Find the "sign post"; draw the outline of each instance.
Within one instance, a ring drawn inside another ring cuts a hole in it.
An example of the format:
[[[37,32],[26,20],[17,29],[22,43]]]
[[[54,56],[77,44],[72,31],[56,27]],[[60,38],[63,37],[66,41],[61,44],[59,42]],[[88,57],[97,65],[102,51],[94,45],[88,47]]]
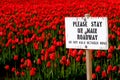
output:
[[[92,53],[90,52],[91,51],[86,49],[86,66],[87,76],[87,80],[92,80]],[[90,17],[90,14],[85,14],[85,17],[88,18]]]
[[[86,66],[87,76],[87,80],[92,80],[92,57],[91,59],[92,53],[91,54],[90,50],[86,50]]]
[[[66,48],[84,49],[86,50],[86,64],[87,76],[87,80],[92,80],[92,54],[90,50],[107,50],[108,48],[108,27],[107,18],[105,17],[90,17],[90,15],[89,14],[85,14],[85,17],[66,17],[65,20],[65,26],[66,42]]]

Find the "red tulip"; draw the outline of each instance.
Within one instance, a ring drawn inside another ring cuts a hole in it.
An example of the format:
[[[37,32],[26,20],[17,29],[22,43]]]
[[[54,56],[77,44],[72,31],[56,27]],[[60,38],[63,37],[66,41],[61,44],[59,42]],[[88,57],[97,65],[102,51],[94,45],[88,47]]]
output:
[[[14,45],[12,45],[12,49],[15,49],[17,47]]]
[[[120,44],[118,47],[118,50],[120,50]]]
[[[112,65],[109,65],[107,69],[107,74],[109,74],[112,70]]]
[[[84,51],[83,50],[79,50],[78,55],[81,56],[83,55]]]
[[[109,77],[109,80],[112,80],[112,77]]]
[[[117,71],[117,66],[113,66],[112,71]]]
[[[19,39],[17,38],[15,38],[15,42],[18,43],[19,41]]]
[[[76,62],[80,62],[80,56],[77,56],[76,58]]]
[[[14,60],[17,61],[18,59],[18,55],[14,55]]]
[[[62,60],[61,58],[60,62],[63,66],[64,65],[67,63],[67,60],[66,56],[62,56]],[[67,64],[67,65],[68,65],[69,64]]]
[[[29,34],[30,34],[30,30],[26,29],[28,30],[24,30],[23,35],[26,36]]]
[[[64,65],[65,63],[61,60],[60,59],[60,64]]]
[[[120,69],[119,67],[118,74],[120,74]]]
[[[120,36],[120,31],[119,32],[118,30],[117,35]]]
[[[52,29],[55,30],[57,29],[56,26],[52,26]]]
[[[112,53],[108,53],[108,54],[107,58],[110,59],[112,58]]]
[[[101,54],[102,57],[106,57],[106,54],[103,50]]]
[[[83,57],[82,60],[84,62],[86,62],[86,57]]]
[[[32,57],[31,56],[30,52],[28,52],[27,55],[28,58]]]
[[[70,62],[71,63],[69,59],[67,59],[66,64],[66,66],[70,66]]]
[[[47,68],[50,68],[51,66],[51,62],[49,60],[46,65]]]
[[[101,68],[101,66],[99,64],[95,69],[96,72],[100,72]]]
[[[65,63],[67,59],[66,56],[62,56],[62,61],[64,62],[65,60]]]
[[[76,57],[77,55],[77,50],[76,49],[74,50],[73,51],[71,54],[72,57]]]
[[[108,34],[108,39],[111,39],[111,34]]]
[[[42,62],[41,61],[39,57],[37,60],[37,64],[40,65],[41,65]]]
[[[62,30],[59,30],[58,33],[60,36],[62,34]]]
[[[30,72],[30,76],[35,76],[36,72],[36,68],[32,67],[34,68],[31,68]]]
[[[9,70],[10,69],[9,65],[5,65],[4,69],[5,67],[5,70]]]
[[[50,52],[54,52],[56,48],[53,44],[48,50]]]
[[[25,60],[25,65],[29,68],[33,67],[32,66],[32,63],[30,59],[26,59],[28,60]]]
[[[12,40],[12,44],[15,45],[16,44],[15,40]]]
[[[22,69],[26,67],[26,64],[20,64],[20,68]]]
[[[17,76],[21,75],[20,74],[19,70],[18,72],[17,70],[15,74],[17,75],[15,76]]]
[[[113,34],[112,33],[111,39],[114,40],[115,39],[115,35]]]
[[[25,72],[23,70],[21,73],[21,76],[25,76]]]
[[[21,40],[17,43],[21,45],[23,44],[23,40]]]
[[[14,67],[12,67],[11,72],[15,72],[16,68]]]
[[[51,53],[50,55],[50,59],[54,61],[55,59],[55,55],[56,57],[55,53]]]
[[[60,41],[55,43],[57,44],[56,45],[60,47],[64,44]]]
[[[9,47],[10,43],[12,43],[12,39],[9,39],[5,45],[7,46],[5,47]]]
[[[24,61],[24,58],[21,58],[21,61],[19,62],[24,63],[25,59]]]
[[[0,36],[3,36],[3,32],[1,30],[0,32]]]
[[[92,74],[92,79],[96,79],[97,77],[95,73]]]
[[[115,49],[114,46],[110,46],[109,50],[108,48],[108,53],[112,53],[114,50]]]
[[[45,50],[43,48],[41,51],[41,55],[42,53],[44,56]]]
[[[106,71],[102,71],[102,78],[108,77],[107,76]]]
[[[58,53],[57,58],[60,58],[60,54],[59,55]]]
[[[39,47],[37,43],[34,43],[34,49],[37,50],[39,49]]]
[[[44,61],[45,60],[45,56],[41,55],[41,60]]]
[[[49,54],[47,50],[44,57],[46,61],[47,60],[49,59]]]
[[[13,33],[14,32],[9,32],[8,35],[8,39],[10,39],[12,37]]]
[[[44,45],[44,48],[48,48],[48,44],[49,44],[47,40]]]
[[[97,58],[100,58],[101,56],[101,52],[97,52],[96,55]]]

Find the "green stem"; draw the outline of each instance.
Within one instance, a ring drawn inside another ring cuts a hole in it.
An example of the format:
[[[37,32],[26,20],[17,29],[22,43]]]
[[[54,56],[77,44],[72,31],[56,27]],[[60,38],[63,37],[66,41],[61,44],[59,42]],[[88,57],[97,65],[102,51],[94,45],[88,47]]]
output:
[[[61,71],[62,76],[64,79],[64,66],[63,64]]]

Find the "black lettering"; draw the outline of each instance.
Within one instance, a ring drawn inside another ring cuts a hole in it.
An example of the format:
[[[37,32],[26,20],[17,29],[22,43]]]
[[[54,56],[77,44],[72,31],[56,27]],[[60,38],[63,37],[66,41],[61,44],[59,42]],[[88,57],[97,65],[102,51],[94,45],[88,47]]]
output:
[[[91,27],[102,27],[102,22],[100,21],[92,21],[91,23]]]
[[[77,31],[79,33],[83,33],[83,28],[78,28]]]
[[[94,21],[94,25],[92,25],[96,27],[96,21]]]
[[[69,43],[72,43],[72,41],[69,41]]]
[[[77,41],[73,41],[74,44],[79,43]]]
[[[102,22],[100,22],[100,27],[102,27]]]
[[[76,26],[76,22],[73,22],[73,27]]]
[[[87,44],[92,44],[97,45],[99,43],[95,41],[87,41]]]
[[[76,21],[73,22],[73,27],[87,27],[87,22],[83,21],[84,22],[78,21],[74,22]]]
[[[106,42],[100,42],[101,45],[106,45],[108,43]]]
[[[77,38],[79,40],[97,40],[98,35],[79,35],[78,33]]]
[[[85,33],[97,33],[97,28],[87,28],[87,32]]]

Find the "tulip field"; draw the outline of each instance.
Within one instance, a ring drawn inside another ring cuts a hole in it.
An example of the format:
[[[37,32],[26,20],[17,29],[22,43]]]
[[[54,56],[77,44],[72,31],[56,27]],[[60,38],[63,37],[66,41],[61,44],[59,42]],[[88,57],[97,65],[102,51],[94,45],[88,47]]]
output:
[[[0,0],[0,80],[87,80],[86,77],[86,54],[84,49],[68,49],[66,48],[65,25],[65,17],[84,17],[85,14],[88,13],[93,17],[107,17],[108,19],[108,29],[109,35],[108,33],[109,46],[108,50],[91,50],[92,54],[92,79],[95,80],[120,80],[120,1],[118,0]]]

